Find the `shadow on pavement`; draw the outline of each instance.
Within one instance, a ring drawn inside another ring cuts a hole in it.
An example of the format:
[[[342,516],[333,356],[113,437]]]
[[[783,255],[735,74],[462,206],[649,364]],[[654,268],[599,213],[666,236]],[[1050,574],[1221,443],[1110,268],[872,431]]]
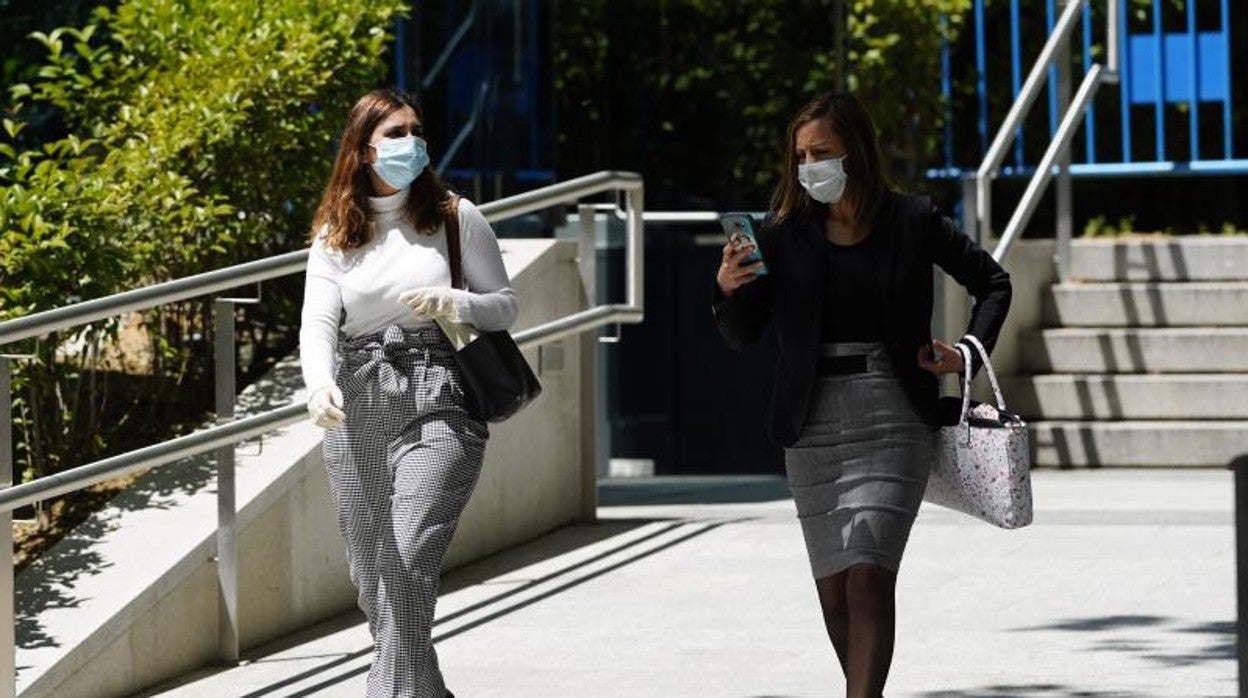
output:
[[[433,624],[435,644],[472,630],[690,540],[734,521],[659,520],[639,518],[613,520],[587,526],[571,526],[448,574],[444,579],[442,594],[474,585],[525,567],[628,532],[641,526],[654,523],[665,524],[646,535],[626,541],[495,594],[486,599],[436,619]],[[326,655],[323,663],[245,694],[242,698],[261,698],[322,675],[320,682],[285,695],[293,697],[317,695],[368,671],[369,665],[355,664],[373,653],[369,645],[353,652]],[[249,663],[290,661],[274,655],[363,623],[362,613],[351,612],[246,653]],[[480,618],[439,633],[439,628],[470,614],[485,612]],[[557,586],[511,603],[504,602],[553,581]],[[181,686],[216,672],[206,670],[185,678]],[[586,574],[575,573],[605,561],[611,562]],[[656,544],[651,543],[672,533],[679,533]]]
[[[681,476],[642,478],[621,478],[601,481],[599,485],[599,507],[693,504],[736,504],[759,503],[791,499],[791,494],[784,476]]]
[[[1191,625],[1180,619],[1149,615],[1115,615],[1111,616],[1064,620],[1054,624],[1015,629],[1019,632],[1053,631],[1082,634],[1094,643],[1087,650],[1097,652],[1137,653],[1145,659],[1172,667],[1186,667],[1208,662],[1228,661],[1236,658],[1236,626],[1234,622],[1210,622]],[[1183,647],[1179,649],[1165,639],[1165,635],[1172,633],[1206,635],[1209,643],[1199,648]],[[1130,630],[1150,629],[1150,635],[1142,637],[1130,637]]]
[[[639,517],[605,520],[589,525],[570,525],[547,534],[537,539],[497,553],[483,560],[474,562],[444,574],[440,594],[447,594],[507,574],[536,563],[563,555],[574,551],[627,533],[642,526],[665,521],[673,528],[681,523],[671,520]]]
[[[711,522],[675,521],[657,531],[615,547],[509,590],[435,621],[434,642],[440,642],[461,634],[564,592],[658,553],[680,545],[716,529],[739,521],[724,520]],[[447,632],[437,633],[437,626],[492,605],[538,586],[595,564],[615,557],[623,552],[628,555],[588,574],[572,578],[556,587],[495,612],[490,613],[482,618]],[[652,546],[644,545],[670,532],[690,527],[694,530],[684,531],[677,537]]]
[[[1021,696],[1033,698],[1136,698],[1145,694],[1121,691],[1100,691],[1083,689],[1057,684],[1028,684],[1024,685],[1002,685],[962,690],[935,691],[918,694],[924,698],[1017,698]]]

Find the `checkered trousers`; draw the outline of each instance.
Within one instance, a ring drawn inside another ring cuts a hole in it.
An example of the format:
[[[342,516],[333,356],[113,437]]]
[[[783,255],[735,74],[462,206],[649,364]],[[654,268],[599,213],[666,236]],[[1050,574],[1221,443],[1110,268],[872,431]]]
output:
[[[463,385],[450,343],[436,326],[411,330],[392,325],[382,331],[340,342],[342,357],[335,379],[344,396],[345,425],[327,431],[324,440],[325,464],[359,604],[366,615],[376,645],[366,687],[368,697],[444,698],[447,694],[430,636],[444,555],[477,480],[488,435],[487,427],[465,412]]]

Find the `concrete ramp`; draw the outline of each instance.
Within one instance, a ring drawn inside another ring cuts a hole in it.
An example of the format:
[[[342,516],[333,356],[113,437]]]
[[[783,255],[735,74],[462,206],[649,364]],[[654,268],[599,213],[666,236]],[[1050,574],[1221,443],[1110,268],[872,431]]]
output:
[[[213,663],[217,653],[218,596],[214,558],[216,521],[215,466],[211,457],[198,457],[148,473],[19,575],[16,581],[18,690],[22,696],[91,697],[130,695]],[[305,421],[237,447],[240,567],[239,590],[240,639],[245,650],[350,611],[355,601],[325,481],[318,428]],[[543,353],[526,352],[545,386],[542,397],[512,421],[493,427],[484,472],[448,555],[448,569],[502,550],[577,520],[583,508],[580,390],[580,338],[569,338]],[[503,240],[504,260],[523,305],[516,329],[534,326],[585,308],[572,243],[549,240]],[[239,397],[239,417],[304,400],[297,356],[291,356]]]

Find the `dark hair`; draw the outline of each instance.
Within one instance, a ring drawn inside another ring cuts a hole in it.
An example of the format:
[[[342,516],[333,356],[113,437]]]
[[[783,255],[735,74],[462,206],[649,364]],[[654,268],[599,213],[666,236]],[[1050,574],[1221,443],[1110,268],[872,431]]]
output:
[[[421,109],[409,94],[395,89],[380,89],[367,94],[357,101],[350,111],[342,134],[331,175],[313,220],[311,235],[313,241],[324,231],[328,247],[341,250],[360,247],[371,239],[372,227],[368,217],[368,198],[372,192],[366,155],[372,133],[381,122],[404,107],[412,108],[418,119],[423,120]],[[405,214],[420,234],[434,234],[452,209],[452,200],[447,187],[431,167],[427,167],[414,182],[405,205]]]
[[[882,168],[882,161],[875,128],[870,117],[859,100],[850,94],[829,92],[817,96],[807,103],[795,116],[788,127],[783,169],[771,199],[770,208],[774,222],[782,223],[794,216],[807,214],[827,206],[811,199],[797,179],[796,133],[802,126],[819,119],[827,119],[835,133],[844,141],[847,151],[844,167],[848,178],[845,196],[855,203],[855,216],[859,224],[871,226],[889,186]]]

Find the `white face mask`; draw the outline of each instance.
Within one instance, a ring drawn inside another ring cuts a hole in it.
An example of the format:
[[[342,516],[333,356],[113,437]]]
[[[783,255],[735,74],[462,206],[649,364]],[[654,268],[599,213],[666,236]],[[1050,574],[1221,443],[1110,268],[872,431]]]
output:
[[[847,175],[844,170],[843,163],[846,156],[823,160],[812,163],[798,165],[798,180],[806,190],[813,200],[826,204],[835,204],[842,198],[847,182]]]
[[[373,145],[378,156],[372,166],[373,171],[385,182],[396,189],[402,189],[406,187],[420,175],[428,165],[430,161],[425,140],[414,136],[407,136],[396,138],[384,138]]]

